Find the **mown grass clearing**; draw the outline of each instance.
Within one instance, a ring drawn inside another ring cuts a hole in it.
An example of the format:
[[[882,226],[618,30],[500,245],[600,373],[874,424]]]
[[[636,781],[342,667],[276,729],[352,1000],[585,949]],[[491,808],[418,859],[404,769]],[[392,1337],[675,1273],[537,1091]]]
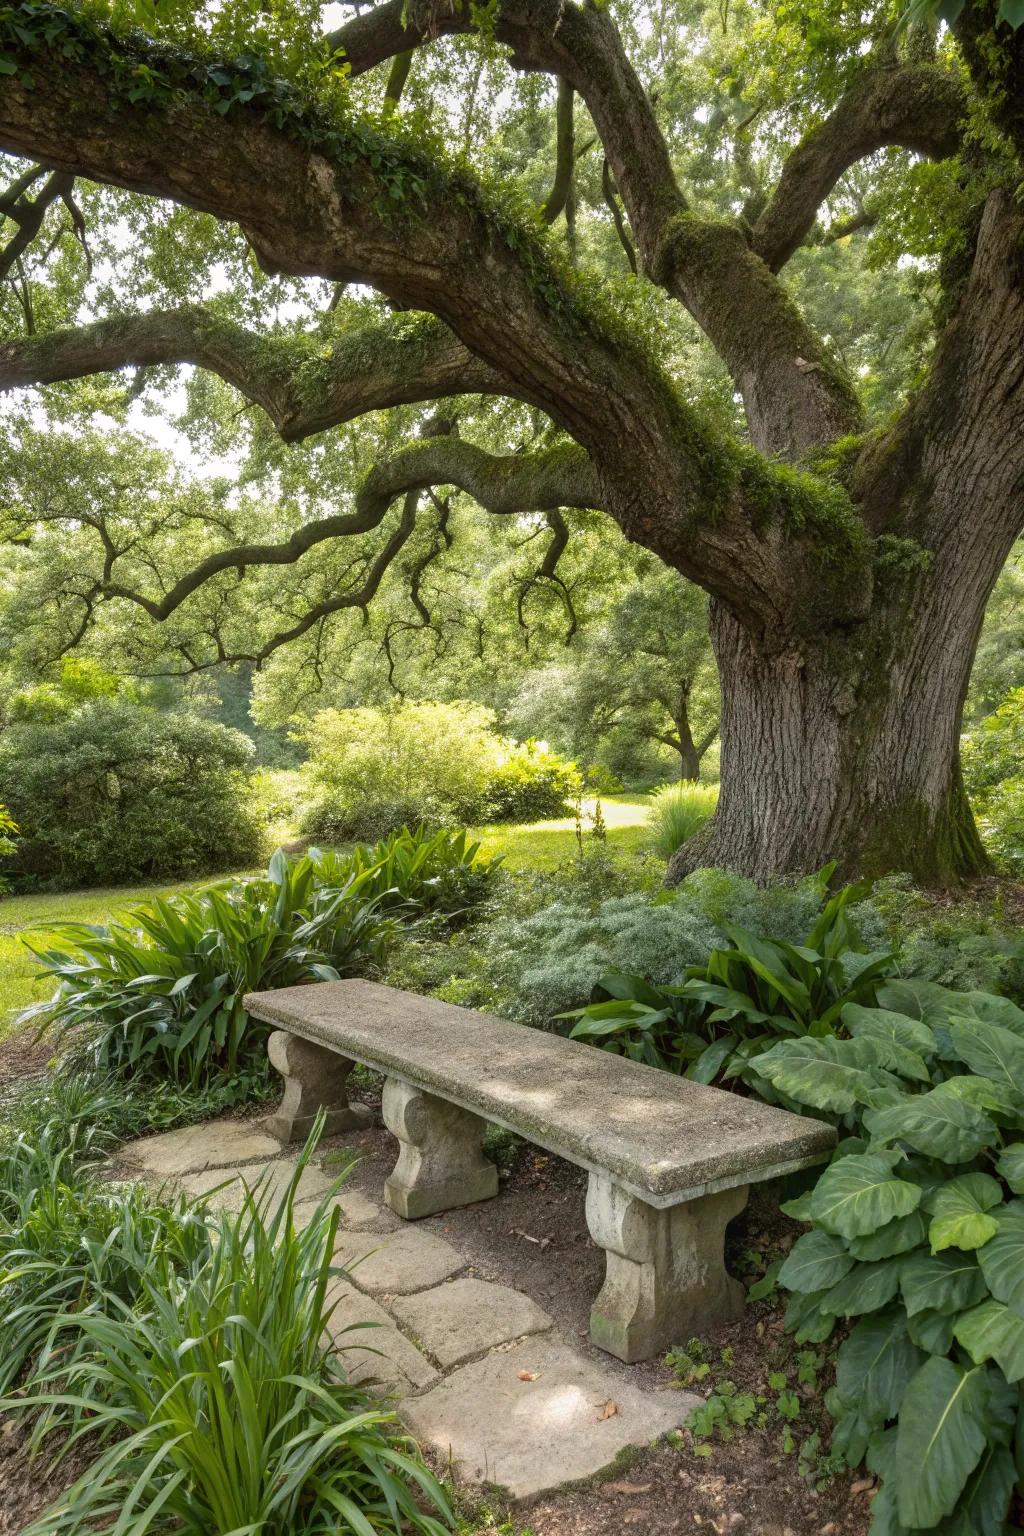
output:
[[[17,895],[0,899],[0,1038],[7,1033],[19,1011],[48,994],[51,984],[35,979],[36,965],[26,944],[45,945],[59,925],[66,922],[104,924],[153,897],[189,891],[224,875],[205,880]],[[576,818],[568,818],[524,824],[501,824],[472,829],[486,854],[502,854],[510,872],[549,872],[570,861],[577,852]],[[601,808],[610,849],[625,856],[639,855],[647,850],[649,839],[646,826],[650,805],[649,796],[621,794],[601,799]],[[592,837],[595,801],[584,801],[583,835],[588,840]]]

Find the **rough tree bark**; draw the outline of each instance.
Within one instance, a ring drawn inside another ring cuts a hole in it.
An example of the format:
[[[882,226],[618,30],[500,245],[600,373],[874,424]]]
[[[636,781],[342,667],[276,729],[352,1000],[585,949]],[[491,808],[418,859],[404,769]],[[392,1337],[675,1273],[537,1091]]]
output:
[[[0,97],[0,147],[55,169],[183,203],[239,223],[266,270],[372,284],[399,304],[438,316],[406,370],[399,341],[382,334],[379,369],[358,346],[319,372],[189,312],[111,323],[0,346],[0,386],[74,377],[135,362],[193,360],[220,373],[269,412],[284,436],[297,437],[381,405],[487,389],[538,405],[575,442],[551,453],[502,462],[450,439],[430,440],[379,466],[358,501],[364,527],[377,527],[393,500],[433,485],[461,484],[494,510],[602,506],[628,535],[707,590],[722,684],[722,795],[717,815],[673,860],[672,878],[701,863],[723,864],[761,880],[840,859],[844,872],[905,868],[930,881],[970,876],[986,863],[960,780],[959,716],[986,599],[1024,519],[1024,217],[1006,190],[991,193],[977,232],[975,256],[924,386],[889,431],[864,438],[854,387],[774,275],[809,233],[822,201],[855,160],[894,143],[937,157],[956,152],[964,98],[960,79],[933,65],[870,57],[839,104],[795,149],[753,229],[703,219],[687,206],[654,112],[607,9],[563,0],[498,0],[493,29],[517,68],[553,74],[590,109],[645,275],[686,306],[723,357],[744,400],[752,448],[725,441],[693,412],[653,361],[594,316],[543,250],[512,241],[471,188],[419,163],[415,213],[380,215],[380,137],[290,130],[258,101],[220,112],[168,55],[96,31],[58,52],[9,29],[0,42],[28,67],[5,78]],[[334,35],[355,75],[473,24],[470,6],[385,0]],[[173,98],[156,109],[119,96],[117,81],[148,60],[173,80]],[[999,44],[993,6],[985,0],[982,32]],[[972,31],[967,54],[993,58]],[[391,170],[416,158],[396,143]],[[169,600],[126,596],[167,613]]]

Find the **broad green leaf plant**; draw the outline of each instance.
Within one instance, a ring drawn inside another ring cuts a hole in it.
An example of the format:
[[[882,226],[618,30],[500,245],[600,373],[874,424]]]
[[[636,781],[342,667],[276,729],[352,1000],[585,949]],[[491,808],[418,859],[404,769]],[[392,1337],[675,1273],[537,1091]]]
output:
[[[846,1003],[840,1017],[849,1038],[781,1040],[750,1063],[783,1099],[834,1120],[846,1135],[814,1186],[783,1209],[811,1225],[781,1266],[779,1282],[791,1292],[786,1321],[801,1342],[821,1342],[845,1321],[852,1326],[838,1352],[836,1384],[827,1402],[836,1424],[833,1445],[853,1465],[865,1460],[884,1479],[872,1511],[872,1536],[935,1531],[947,1536],[1003,1536],[1024,1442],[1020,1401],[1024,1370],[1024,1198],[1024,1101],[1024,1012],[1008,1000],[983,993],[958,993],[919,979],[889,979],[879,986],[876,1009]]]
[[[560,1016],[577,1020],[570,1037],[703,1082],[741,1080],[770,1102],[789,1102],[767,1078],[758,1075],[751,1062],[781,1035],[800,1041],[816,1075],[829,1056],[845,1008],[852,1003],[873,1003],[878,982],[894,969],[895,958],[887,953],[865,953],[849,914],[849,908],[866,893],[864,886],[847,886],[827,902],[801,945],[758,937],[739,927],[723,923],[732,947],[712,951],[706,965],[691,968],[677,987],[655,987],[639,976],[616,972],[602,976],[590,1006]],[[827,867],[819,876],[824,886],[833,871]]]

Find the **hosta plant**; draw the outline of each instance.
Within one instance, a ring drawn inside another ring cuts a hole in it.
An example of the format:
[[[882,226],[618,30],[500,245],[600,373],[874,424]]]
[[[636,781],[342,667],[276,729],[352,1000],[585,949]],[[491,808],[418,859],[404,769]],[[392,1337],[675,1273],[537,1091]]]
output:
[[[338,887],[317,881],[314,862],[307,858],[290,861],[278,851],[265,878],[239,881],[136,908],[112,926],[68,925],[59,930],[60,944],[35,952],[44,976],[58,981],[54,996],[24,1012],[22,1021],[34,1019],[62,1045],[85,1048],[98,1069],[123,1073],[153,1073],[195,1087],[263,1068],[263,1049],[269,1027],[251,1019],[241,1002],[246,992],[378,971],[392,939],[395,921],[380,911],[380,897],[372,893],[373,872],[347,873]]]
[[[778,1036],[832,1038],[842,1026],[843,1009],[851,1002],[873,1003],[879,981],[894,969],[894,956],[884,953],[865,953],[849,916],[849,907],[864,896],[864,887],[848,886],[828,901],[802,944],[758,937],[732,924],[723,924],[732,946],[712,951],[705,965],[689,968],[678,986],[657,988],[638,976],[614,972],[601,978],[590,1006],[563,1016],[577,1019],[571,1036],[705,1082],[742,1078],[768,1100],[785,1099],[754,1072],[750,1063]]]
[[[845,1133],[830,1164],[809,1190],[783,1209],[812,1225],[782,1264],[778,1280],[792,1293],[786,1320],[801,1342],[821,1342],[844,1319],[852,1326],[838,1352],[836,1384],[827,1402],[836,1424],[833,1446],[853,1465],[864,1459],[884,1480],[873,1506],[872,1531],[877,1536],[935,1530],[947,1536],[1002,1536],[1019,1473],[1014,1451],[1024,1439],[1019,1407],[1024,1371],[1024,1073],[1024,1012],[1005,999],[982,993],[955,993],[929,982],[893,979],[879,988],[879,1008],[846,1005],[841,1019],[850,1037],[783,1040],[752,1061],[753,1069],[789,1101],[834,1118]]]

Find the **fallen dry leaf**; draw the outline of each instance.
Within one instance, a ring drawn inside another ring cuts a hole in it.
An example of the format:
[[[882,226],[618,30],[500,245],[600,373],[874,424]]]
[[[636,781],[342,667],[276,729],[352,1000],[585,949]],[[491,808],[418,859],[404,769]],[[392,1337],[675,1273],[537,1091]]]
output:
[[[521,1381],[530,1382],[537,1379],[537,1373],[524,1369],[518,1373],[518,1379]]]
[[[642,1496],[650,1493],[654,1485],[650,1483],[641,1485],[625,1481],[611,1482],[600,1486],[600,1491],[602,1495],[609,1497],[617,1495],[634,1496]]]
[[[875,1487],[874,1478],[865,1478],[857,1481],[850,1486],[850,1497],[869,1491]]]
[[[599,1421],[604,1421],[618,1414],[618,1410],[617,1403],[613,1400],[608,1399],[600,1409],[598,1417]]]

